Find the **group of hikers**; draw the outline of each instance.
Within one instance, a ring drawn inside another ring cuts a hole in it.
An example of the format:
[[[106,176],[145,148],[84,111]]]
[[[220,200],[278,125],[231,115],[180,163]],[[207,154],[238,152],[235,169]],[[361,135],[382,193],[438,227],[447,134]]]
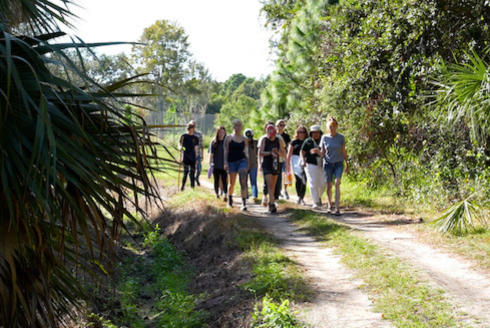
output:
[[[223,200],[228,202],[229,207],[233,207],[233,192],[238,176],[241,193],[241,210],[247,211],[248,181],[250,181],[252,198],[255,202],[258,198],[257,173],[262,171],[264,183],[262,203],[271,214],[277,212],[277,199],[290,199],[286,188],[292,184],[292,175],[295,175],[295,187],[298,198],[297,203],[301,205],[307,205],[304,199],[308,182],[314,209],[322,206],[322,195],[327,189],[327,211],[340,216],[340,185],[345,163],[345,174],[349,172],[344,135],[337,133],[338,121],[332,116],[327,121],[325,135],[319,125],[312,125],[308,131],[304,126],[297,127],[293,139],[285,132],[286,120],[280,119],[275,122],[269,121],[264,125],[265,134],[258,139],[254,139],[254,132],[250,129],[243,130],[242,122],[237,119],[233,122],[233,132],[228,135],[225,126],[219,126],[209,148],[209,158],[210,172],[214,179],[214,190],[218,199],[223,195]],[[187,132],[180,137],[179,148],[182,153],[182,163],[185,169],[180,190],[184,190],[188,175],[190,180],[190,186],[200,185],[199,178],[201,172],[204,149],[202,133],[196,129],[196,121],[190,121],[187,125]],[[335,202],[332,201],[332,188],[335,181]]]

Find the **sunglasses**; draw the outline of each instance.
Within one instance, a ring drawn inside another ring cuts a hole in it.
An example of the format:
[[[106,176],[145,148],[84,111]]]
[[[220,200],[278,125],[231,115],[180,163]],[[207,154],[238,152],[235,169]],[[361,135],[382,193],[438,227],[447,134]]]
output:
[[[284,127],[286,125],[284,124],[279,124],[278,126]]]
[[[306,131],[299,131],[298,133],[302,134],[306,134]]]

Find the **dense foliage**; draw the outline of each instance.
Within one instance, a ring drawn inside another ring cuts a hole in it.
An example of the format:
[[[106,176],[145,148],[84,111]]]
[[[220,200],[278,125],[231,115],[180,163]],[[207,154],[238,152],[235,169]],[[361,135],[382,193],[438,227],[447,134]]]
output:
[[[370,0],[350,1],[307,0],[296,6],[294,15],[274,17],[269,10],[268,17],[270,21],[286,20],[282,25],[275,27],[286,35],[278,46],[279,58],[276,69],[265,92],[261,112],[276,116],[289,115],[292,127],[298,124],[324,123],[327,116],[337,116],[340,122],[340,132],[346,135],[348,143],[347,148],[357,177],[372,187],[385,186],[392,190],[425,201],[459,199],[472,192],[479,191],[481,199],[485,199],[488,182],[486,169],[488,162],[487,141],[477,142],[471,133],[471,121],[464,117],[450,125],[440,118],[447,117],[449,108],[443,99],[428,106],[437,96],[438,85],[433,82],[439,81],[446,71],[446,64],[457,62],[466,63],[472,55],[471,51],[482,53],[490,36],[490,5],[486,2],[471,0],[452,2],[437,0],[409,1]],[[266,1],[266,7],[278,1]]]
[[[101,258],[109,254],[126,218],[136,220],[134,211],[144,212],[138,205],[138,196],[149,199],[157,195],[151,173],[156,153],[144,121],[135,115],[127,116],[122,104],[117,101],[120,96],[129,97],[127,93],[119,94],[117,90],[132,84],[132,78],[113,83],[99,84],[87,74],[85,68],[75,65],[65,53],[64,48],[76,49],[90,45],[67,43],[56,44],[55,39],[65,34],[57,31],[56,23],[71,15],[68,10],[48,1],[23,0],[19,1],[0,1],[0,147],[1,151],[0,168],[0,230],[2,235],[0,245],[0,327],[56,327],[71,315],[85,293],[77,275],[107,271],[101,264]],[[13,34],[21,22],[31,27],[31,36]],[[130,212],[127,208],[130,203],[135,208]]]

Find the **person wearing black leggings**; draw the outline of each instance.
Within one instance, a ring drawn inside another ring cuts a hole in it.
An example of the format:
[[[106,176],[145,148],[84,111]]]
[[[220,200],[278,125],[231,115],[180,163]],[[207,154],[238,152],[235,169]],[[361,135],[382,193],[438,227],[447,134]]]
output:
[[[296,133],[293,140],[290,144],[288,148],[287,157],[287,162],[290,163],[290,167],[293,174],[294,173],[296,182],[295,186],[298,197],[297,204],[306,205],[304,199],[306,191],[306,183],[307,181],[305,172],[303,167],[301,164],[301,156],[300,158],[301,149],[308,132],[305,127],[301,126],[297,128]]]
[[[222,185],[223,190],[227,191],[227,179],[228,175],[224,167],[224,140],[226,136],[226,130],[224,126],[221,126],[217,129],[215,137],[212,142],[210,146],[210,158],[209,162],[213,169],[214,185],[216,196],[219,200],[220,180]],[[227,201],[227,193],[224,196],[224,201]]]
[[[199,139],[194,134],[195,128],[193,124],[189,123],[187,126],[187,133],[182,134],[180,140],[179,145],[179,149],[182,154],[182,162],[184,166],[184,173],[182,181],[181,191],[183,191],[187,180],[187,176],[189,175],[191,188],[194,188],[195,184],[195,180],[196,158],[197,150],[199,143]]]

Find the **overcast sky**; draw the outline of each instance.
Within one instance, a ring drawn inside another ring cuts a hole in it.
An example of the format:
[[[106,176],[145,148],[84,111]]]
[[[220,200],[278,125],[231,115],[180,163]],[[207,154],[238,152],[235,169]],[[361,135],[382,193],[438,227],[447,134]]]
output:
[[[75,23],[78,30],[70,33],[79,36],[86,42],[117,41],[136,41],[141,36],[143,29],[152,25],[155,21],[164,19],[176,22],[181,25],[189,36],[190,48],[195,60],[204,64],[216,80],[223,82],[236,73],[241,73],[247,76],[258,78],[267,76],[273,69],[273,63],[269,52],[268,43],[271,33],[263,27],[263,23],[259,18],[261,6],[259,0],[79,0],[78,4],[85,9],[73,10],[82,19]],[[122,51],[130,53],[130,47],[118,48],[114,47],[102,47],[98,51],[110,54],[118,53]]]

